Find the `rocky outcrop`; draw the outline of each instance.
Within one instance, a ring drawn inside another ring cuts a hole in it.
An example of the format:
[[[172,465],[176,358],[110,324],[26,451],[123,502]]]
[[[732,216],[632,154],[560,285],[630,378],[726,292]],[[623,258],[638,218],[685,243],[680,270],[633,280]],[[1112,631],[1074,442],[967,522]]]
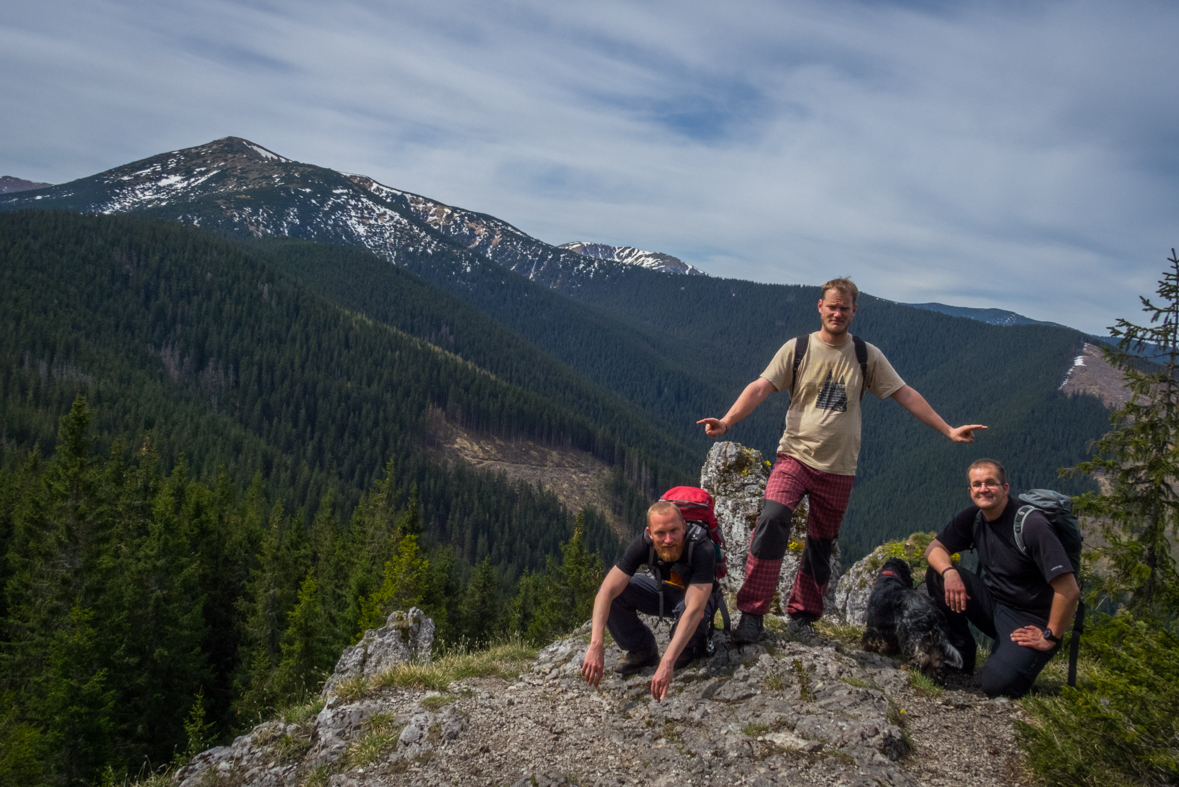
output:
[[[701,472],[701,486],[712,494],[716,501],[716,516],[725,538],[728,575],[722,583],[727,594],[735,596],[744,578],[745,563],[752,533],[764,504],[764,493],[772,464],[763,458],[760,452],[732,442],[719,442],[711,448]],[[805,497],[796,508],[792,520],[788,549],[780,572],[778,594],[784,606],[799,568],[806,531],[807,501]],[[841,573],[840,551],[836,543],[830,560],[831,576],[824,605],[829,614],[837,611],[835,592]]]
[[[715,655],[678,671],[669,694],[661,703],[650,698],[651,668],[624,680],[608,670],[622,654],[608,647],[606,676],[597,690],[583,683],[578,672],[587,644],[588,626],[545,648],[518,678],[472,677],[452,682],[442,692],[371,684],[361,695],[332,696],[318,713],[303,720],[268,721],[228,746],[206,751],[174,776],[178,787],[247,785],[355,787],[470,784],[541,785],[695,785],[721,782],[736,785],[947,785],[964,783],[989,787],[1007,784],[1018,763],[1010,720],[1019,713],[1009,701],[989,701],[961,679],[936,698],[924,695],[893,659],[860,651],[851,639],[821,638],[816,646],[787,641],[776,634],[761,644],[734,649],[722,642]],[[655,627],[660,647],[667,647],[667,626]]]
[[[399,664],[409,662],[429,662],[434,636],[434,623],[420,609],[412,608],[407,612],[398,610],[390,614],[384,627],[376,630],[368,629],[359,643],[344,650],[333,673],[324,686],[323,693],[325,697],[334,696],[342,683],[359,678],[369,679],[385,672]]]

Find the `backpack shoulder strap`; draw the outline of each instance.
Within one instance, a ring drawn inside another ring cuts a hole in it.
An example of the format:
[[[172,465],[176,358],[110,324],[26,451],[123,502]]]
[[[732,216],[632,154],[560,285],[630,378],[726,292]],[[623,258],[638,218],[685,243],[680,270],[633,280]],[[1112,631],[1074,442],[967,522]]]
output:
[[[661,573],[657,567],[655,561],[656,557],[653,542],[648,539],[649,549],[647,566],[652,573],[655,581],[658,587],[659,605],[658,619],[661,621],[664,616],[664,602],[663,585]]]
[[[868,359],[867,343],[858,336],[854,335],[852,337],[855,354],[861,370],[862,382],[860,397],[861,401],[866,393],[868,383],[867,365]]]
[[[973,548],[978,554],[981,538],[981,532],[985,519],[981,508],[976,514],[973,525]],[[981,560],[978,561],[978,574],[981,578],[985,570]]]
[[[1027,548],[1024,541],[1023,534],[1024,526],[1028,515],[1033,511],[1038,509],[1034,506],[1029,504],[1020,507],[1016,513],[1013,524],[1013,533],[1015,542],[1017,547],[1022,554],[1027,555]]]
[[[791,398],[793,399],[797,380],[797,375],[801,362],[807,351],[809,343],[809,334],[804,334],[795,338],[796,344],[792,369],[792,373],[790,389]]]

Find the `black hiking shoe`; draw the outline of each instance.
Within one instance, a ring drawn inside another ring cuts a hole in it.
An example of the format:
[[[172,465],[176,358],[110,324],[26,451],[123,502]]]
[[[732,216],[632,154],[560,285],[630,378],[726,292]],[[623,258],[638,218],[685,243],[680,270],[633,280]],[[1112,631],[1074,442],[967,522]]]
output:
[[[763,616],[743,611],[738,625],[732,630],[732,638],[735,643],[740,645],[758,642],[764,637]]]
[[[639,672],[648,667],[658,664],[660,656],[656,648],[650,651],[640,652],[627,652],[619,661],[613,670],[620,675],[629,676]]]
[[[813,621],[806,618],[798,617],[790,617],[786,630],[786,634],[788,639],[807,645],[816,645],[819,641],[819,636],[815,628]]]

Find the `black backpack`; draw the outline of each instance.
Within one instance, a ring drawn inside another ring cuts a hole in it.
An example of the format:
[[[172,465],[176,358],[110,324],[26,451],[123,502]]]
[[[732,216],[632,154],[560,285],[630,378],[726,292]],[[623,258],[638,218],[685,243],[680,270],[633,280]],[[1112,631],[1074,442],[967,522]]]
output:
[[[1028,514],[1037,510],[1046,517],[1064,548],[1072,566],[1075,578],[1079,586],[1081,581],[1080,572],[1083,537],[1078,520],[1072,509],[1072,498],[1056,491],[1045,489],[1032,489],[1018,496],[1018,500],[1024,504],[1017,510],[1013,525],[1013,535],[1016,546],[1022,554],[1027,555],[1027,548],[1022,535]],[[1068,686],[1075,687],[1077,658],[1080,639],[1084,629],[1084,602],[1079,600],[1072,627],[1073,633],[1069,653]],[[976,545],[978,540],[977,535],[983,515],[980,509],[975,521]]]

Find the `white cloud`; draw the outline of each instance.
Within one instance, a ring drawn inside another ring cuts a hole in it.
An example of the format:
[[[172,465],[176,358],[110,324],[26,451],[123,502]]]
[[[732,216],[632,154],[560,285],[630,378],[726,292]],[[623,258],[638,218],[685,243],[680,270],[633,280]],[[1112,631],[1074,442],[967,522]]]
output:
[[[1179,108],[1174,89],[1179,8],[1167,3],[1104,4],[1089,2],[959,4],[936,15],[904,5],[839,2],[622,2],[583,4],[445,2],[419,5],[371,3],[48,2],[16,6],[0,25],[0,94],[5,106],[0,173],[60,183],[141,157],[231,134],[244,136],[289,157],[375,177],[384,183],[500,217],[546,241],[597,240],[672,253],[714,274],[766,281],[817,283],[832,273],[851,273],[866,291],[892,299],[1007,308],[1097,332],[1119,316],[1137,317],[1137,295],[1150,292],[1179,228]]]

